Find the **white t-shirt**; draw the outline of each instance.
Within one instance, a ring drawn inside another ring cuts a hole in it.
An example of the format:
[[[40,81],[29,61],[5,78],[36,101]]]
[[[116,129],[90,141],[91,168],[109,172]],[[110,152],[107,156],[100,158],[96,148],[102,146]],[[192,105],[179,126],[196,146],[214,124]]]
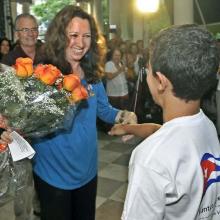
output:
[[[125,72],[122,72],[114,78],[110,80],[111,79],[107,79],[106,82],[106,91],[108,96],[123,96],[128,94],[128,88],[127,81],[125,76]],[[110,61],[105,64],[105,72],[109,72],[113,73],[117,71],[117,69],[112,61]]]
[[[122,217],[123,220],[185,220],[220,220],[220,149],[218,140],[216,130],[212,122],[204,114],[201,109],[198,114],[191,116],[176,118],[166,123],[156,132],[145,140],[133,151],[129,165],[129,184]],[[207,183],[204,188],[204,182]],[[201,168],[202,163],[203,169]]]

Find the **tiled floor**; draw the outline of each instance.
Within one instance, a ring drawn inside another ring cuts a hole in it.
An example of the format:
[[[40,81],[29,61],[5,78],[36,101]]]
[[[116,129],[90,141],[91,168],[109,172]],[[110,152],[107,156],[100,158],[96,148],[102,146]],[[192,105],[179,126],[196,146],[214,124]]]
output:
[[[130,156],[132,151],[139,141],[138,139],[134,139],[125,144],[121,140],[121,138],[117,137],[111,137],[99,131],[99,165],[98,182],[97,205],[96,220],[120,220],[122,210],[127,188],[128,164]]]
[[[127,188],[127,184],[128,164],[131,152],[140,140],[138,139],[132,139],[127,144],[123,143],[119,137],[111,137],[106,134],[100,131],[98,136],[99,140],[99,163],[98,184],[97,201],[97,205],[96,220],[120,220],[124,200]],[[0,208],[0,220],[14,220],[13,208],[13,204],[12,202]],[[39,220],[39,218],[32,217],[30,220]]]

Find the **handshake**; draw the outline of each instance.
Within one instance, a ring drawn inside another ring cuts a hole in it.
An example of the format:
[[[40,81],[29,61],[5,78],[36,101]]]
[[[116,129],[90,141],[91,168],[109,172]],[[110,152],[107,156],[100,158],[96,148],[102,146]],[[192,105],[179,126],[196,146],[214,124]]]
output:
[[[122,135],[122,141],[125,142],[129,140],[135,136],[139,137],[144,139],[148,137],[158,130],[161,126],[160,124],[152,123],[148,123],[138,124],[137,121],[137,117],[135,113],[134,112],[130,112],[125,110],[126,111],[119,111],[118,115],[116,117],[115,123],[116,121],[116,123],[108,133],[108,134],[112,136],[114,135],[118,135],[118,136]]]
[[[123,135],[122,137],[122,141],[125,142],[133,138],[134,136],[135,135],[127,134],[126,135],[126,131],[123,129],[123,125],[133,124],[137,124],[137,118],[136,113],[125,110],[121,111],[119,111],[116,117],[115,122],[116,123],[108,133],[108,134],[112,136],[115,135]]]

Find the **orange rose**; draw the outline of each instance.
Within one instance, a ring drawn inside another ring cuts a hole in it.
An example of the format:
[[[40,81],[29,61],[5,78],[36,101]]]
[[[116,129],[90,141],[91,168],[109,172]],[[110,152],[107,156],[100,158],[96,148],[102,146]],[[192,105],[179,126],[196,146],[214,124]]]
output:
[[[65,76],[64,75],[63,82],[63,88],[67,90],[68,91],[72,91],[77,87],[80,85],[80,80],[79,76],[78,76],[75,74],[70,74]]]
[[[48,85],[53,85],[59,77],[63,76],[62,75],[60,70],[54,66],[50,64],[46,65],[40,64],[35,68],[34,72],[35,76],[39,79],[44,83]]]
[[[81,85],[80,85],[72,91],[71,96],[70,98],[75,102],[77,102],[81,100],[89,98],[88,97],[88,93],[86,89]]]
[[[0,153],[4,152],[6,150],[8,146],[4,144],[0,144]]]
[[[15,68],[16,72],[16,74],[17,76],[25,78],[31,76],[33,73],[33,62],[31,58],[20,58],[22,57],[18,58],[17,57],[15,65],[13,67]]]

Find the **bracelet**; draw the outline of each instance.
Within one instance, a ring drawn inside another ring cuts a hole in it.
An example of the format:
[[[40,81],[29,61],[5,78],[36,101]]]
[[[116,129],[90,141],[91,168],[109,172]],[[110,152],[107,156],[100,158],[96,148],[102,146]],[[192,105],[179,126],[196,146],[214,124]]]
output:
[[[0,137],[5,130],[6,132],[6,129],[2,128],[0,128]]]
[[[125,110],[122,110],[120,111],[119,111],[118,115],[116,117],[115,122],[118,123],[122,123],[124,120],[125,113],[129,111]]]

